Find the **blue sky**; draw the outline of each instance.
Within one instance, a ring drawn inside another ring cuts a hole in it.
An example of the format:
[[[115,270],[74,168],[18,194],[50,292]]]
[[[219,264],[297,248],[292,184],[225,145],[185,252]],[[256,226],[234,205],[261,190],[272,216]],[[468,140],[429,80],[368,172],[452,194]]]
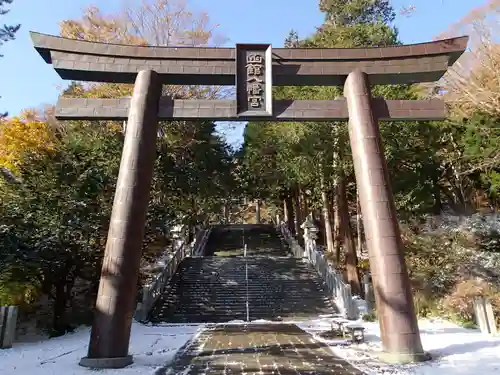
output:
[[[22,27],[16,40],[3,45],[0,49],[0,53],[5,55],[0,61],[0,110],[8,110],[11,115],[18,114],[23,108],[37,107],[45,103],[54,103],[64,83],[33,49],[29,35],[29,30],[58,35],[58,22],[67,19],[78,18],[83,8],[89,5],[96,5],[104,12],[113,12],[119,9],[122,0],[51,0],[47,1],[35,0],[14,0],[10,14],[1,18],[1,23],[21,23]],[[318,9],[317,0],[188,0],[192,8],[207,11],[213,23],[220,24],[220,32],[229,38],[228,47],[238,43],[271,43],[276,47],[281,47],[290,29],[294,28],[299,32],[299,36],[307,36],[315,31],[315,27],[321,25],[323,17]],[[448,25],[458,21],[472,9],[485,3],[485,0],[394,0],[393,5],[398,9],[413,2],[417,8],[416,13],[409,17],[400,16],[397,20],[401,38],[405,43],[423,42],[431,39],[446,29]]]

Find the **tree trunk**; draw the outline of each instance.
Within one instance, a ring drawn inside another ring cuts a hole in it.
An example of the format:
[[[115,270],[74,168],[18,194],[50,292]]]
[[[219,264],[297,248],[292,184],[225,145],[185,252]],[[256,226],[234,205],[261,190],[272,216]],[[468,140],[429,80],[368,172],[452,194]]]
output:
[[[339,201],[337,183],[335,182],[333,194],[332,199],[332,206],[333,222],[334,226],[333,231],[333,244],[335,256],[336,266],[340,265],[341,238],[340,233],[340,224],[339,205]]]
[[[326,227],[324,217],[323,210],[322,213],[318,216],[320,217],[319,221],[320,231],[321,235],[317,238],[321,239],[321,244],[326,250],[327,248],[326,231]]]
[[[65,280],[61,280],[56,283],[55,288],[55,296],[53,308],[53,324],[51,337],[55,337],[60,336],[65,334],[67,329],[66,314],[66,310],[68,299],[68,295],[66,291],[66,284]]]
[[[295,230],[294,221],[294,217],[293,200],[292,196],[288,195],[285,199],[285,206],[287,214],[286,222],[291,233],[294,234]]]
[[[289,219],[289,213],[287,203],[287,197],[286,197],[282,200],[283,208],[283,222],[288,223]]]
[[[308,216],[309,212],[309,206],[307,196],[303,190],[301,189],[300,195],[301,205],[301,213],[302,213],[301,217],[304,219]]]
[[[302,240],[301,234],[301,230],[300,226],[302,223],[302,217],[301,213],[300,200],[299,189],[296,189],[294,196],[294,212],[295,216],[294,220],[295,230],[295,234],[300,244]]]
[[[356,187],[356,220],[357,242],[357,254],[360,255],[362,254],[362,223],[361,214],[362,216],[360,205],[359,193],[359,189]]]
[[[339,207],[340,225],[345,255],[345,259],[347,274],[347,278],[352,290],[353,295],[358,295],[362,296],[362,292],[358,269],[357,266],[358,261],[354,242],[354,238],[350,221],[349,211],[347,198],[346,179],[343,171],[341,169],[341,173],[338,186],[339,196]]]
[[[334,244],[332,232],[332,228],[330,216],[329,204],[328,200],[328,196],[325,185],[325,181],[323,173],[321,173],[320,177],[322,205],[323,205],[323,218],[325,238],[326,246],[329,253],[334,253]]]
[[[191,223],[188,223],[188,243],[192,243],[195,237],[195,229]]]
[[[333,143],[332,165],[333,169],[332,209],[332,213],[334,225],[333,238],[333,244],[335,256],[335,260],[337,267],[340,265],[340,225],[339,202],[339,192],[338,188],[339,174],[339,129],[336,125],[332,127]]]

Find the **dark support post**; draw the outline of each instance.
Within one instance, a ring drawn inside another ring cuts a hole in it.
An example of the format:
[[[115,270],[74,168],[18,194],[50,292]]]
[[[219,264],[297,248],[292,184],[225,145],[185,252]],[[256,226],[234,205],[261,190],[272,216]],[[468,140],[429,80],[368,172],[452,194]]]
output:
[[[344,91],[347,101],[349,116],[349,134],[353,157],[356,180],[359,187],[361,208],[362,212],[370,263],[385,360],[398,363],[418,361],[426,358],[422,346],[412,296],[409,278],[404,258],[401,237],[381,139],[378,121],[372,110],[372,100],[367,73],[357,70],[349,74],[345,83]]]
[[[136,300],[136,288],[147,209],[154,162],[156,155],[157,117],[162,85],[156,72],[148,70],[138,72],[131,102],[119,174],[117,183],[102,270],[94,320],[87,357],[81,359],[80,365],[93,368],[121,368],[127,366],[133,362],[132,356],[128,354],[131,326]]]
[[[261,203],[260,199],[257,199],[255,203],[256,215],[256,223],[259,224],[261,223],[261,210],[260,212],[261,207]]]

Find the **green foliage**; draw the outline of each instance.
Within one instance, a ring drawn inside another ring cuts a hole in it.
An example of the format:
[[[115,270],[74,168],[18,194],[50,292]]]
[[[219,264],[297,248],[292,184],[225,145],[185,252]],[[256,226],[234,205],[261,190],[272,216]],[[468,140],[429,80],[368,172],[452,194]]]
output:
[[[475,269],[475,257],[474,252],[463,250],[468,249],[479,250],[478,244],[461,234],[439,233],[420,233],[403,227],[403,238],[406,251],[405,258],[411,278],[416,312],[420,317],[443,316],[465,327],[474,327],[473,299],[478,296],[489,298],[497,315],[500,310],[500,290],[498,286],[474,276],[480,276]]]
[[[350,155],[346,123],[336,122],[308,123],[249,123],[245,131],[240,165],[246,170],[245,174],[250,196],[271,197],[277,201],[288,191],[298,185],[309,188],[312,193],[310,201],[312,208],[319,207],[321,193],[318,182],[322,176],[330,189],[332,180],[343,170],[349,182],[353,180],[353,167],[349,158],[341,158],[340,163],[336,155]],[[353,47],[393,45],[398,43],[396,30],[388,24],[394,19],[393,11],[387,1],[352,1],[348,2],[332,1],[321,2],[321,9],[326,13],[327,21],[311,37],[300,40],[296,32],[291,31],[285,43],[288,48],[306,47],[311,48]],[[274,89],[274,97],[281,99],[298,99],[329,100],[342,95],[342,87],[316,87],[280,87]],[[404,86],[376,87],[373,94],[393,98],[404,98],[415,95],[409,87]],[[352,192],[347,193],[354,196]]]
[[[488,206],[497,207],[500,182],[499,119],[477,111],[468,118],[453,118],[440,122],[387,122],[379,124],[397,209],[402,218],[413,218],[431,214],[438,214],[449,207],[459,213],[468,212],[474,207],[483,207],[486,199]],[[313,123],[249,123],[244,134],[244,144],[239,156],[241,171],[248,194],[274,200],[276,204],[290,191],[298,186],[312,191],[308,200],[309,208],[318,211],[320,207],[320,181],[323,176],[328,191],[342,170],[348,183],[347,199],[354,203],[354,176],[346,124],[334,122]],[[454,294],[459,301],[465,300],[456,295],[456,287],[463,279],[463,266],[472,262],[471,254],[460,250],[465,247],[491,251],[498,249],[498,233],[490,233],[478,236],[474,244],[457,234],[425,234],[404,230],[405,255],[413,285],[416,309],[420,316],[445,315],[470,323],[470,316],[457,310],[458,305],[444,304],[445,300]],[[341,47],[386,46],[399,44],[397,29],[392,24],[395,15],[389,1],[355,0],[350,1],[320,0],[320,8],[325,14],[325,23],[310,37],[301,40],[293,30],[285,41],[286,48],[320,47],[329,48]],[[329,100],[342,95],[342,87],[280,87],[273,90],[276,99],[300,99]],[[428,98],[419,85],[387,85],[372,87],[373,97],[411,100]]]
[[[463,120],[464,129],[461,135],[461,142],[464,148],[464,158],[471,166],[469,173],[481,173],[481,181],[488,186],[488,190],[492,195],[497,196],[500,192],[500,169],[498,168],[500,160],[500,154],[498,146],[498,142],[500,138],[500,119],[481,113],[475,113],[469,118]]]
[[[319,4],[320,10],[325,13],[325,23],[338,24],[347,26],[361,24],[372,24],[379,23],[388,24],[394,21],[396,15],[392,6],[389,0],[319,0]]]
[[[73,297],[72,291],[77,280],[91,285],[88,293],[95,292],[99,276],[124,139],[120,127],[110,123],[73,122],[65,125],[54,134],[52,147],[24,151],[17,160],[17,179],[0,183],[0,300],[6,303],[28,303],[42,293],[52,298],[54,309],[54,332],[59,335],[68,329],[65,309]],[[213,123],[177,122],[162,124],[162,134],[158,142],[158,154],[154,174],[144,242],[144,256],[146,260],[155,258],[163,248],[151,245],[166,235],[166,228],[178,223],[194,224],[209,221],[213,215],[221,212],[221,198],[231,194],[232,182],[230,174],[230,152],[224,141],[214,134]]]
[[[371,311],[371,312],[363,314],[362,319],[363,321],[370,322],[375,322],[377,320],[377,316],[376,311]]]
[[[5,268],[5,265],[0,272],[0,306],[18,305],[22,307],[27,306],[34,302],[39,297],[40,285],[37,279],[31,275],[25,275],[23,267],[15,267]]]
[[[474,321],[466,321],[460,322],[460,321],[456,323],[460,324],[463,328],[470,329],[476,329],[478,328]]]
[[[429,234],[417,233],[403,227],[403,236],[405,248],[405,258],[409,268],[410,277],[413,281],[415,289],[427,295],[442,296],[451,290],[460,277],[459,269],[465,262],[469,255],[459,251],[465,239],[459,234],[453,234],[435,233]]]
[[[315,34],[309,39],[304,41],[300,46],[307,47],[316,47],[320,46],[324,48],[331,48],[368,47],[386,46],[398,44],[397,37],[397,33],[396,29],[390,27],[385,24],[378,23],[374,24],[364,24],[354,25],[347,27],[340,27],[333,25],[326,25],[321,28],[319,33]]]
[[[497,229],[492,229],[485,233],[481,233],[476,236],[477,245],[479,250],[482,251],[496,253],[500,253],[500,233]]]
[[[88,129],[75,130],[63,138],[55,151],[27,155],[19,168],[22,183],[14,185],[4,185],[1,203],[3,225],[8,225],[19,242],[11,244],[10,249],[15,251],[17,247],[27,247],[23,255],[24,259],[35,260],[38,265],[42,264],[56,277],[58,265],[64,266],[64,262],[79,263],[79,255],[84,259],[99,248],[102,226],[109,218],[110,207],[119,161],[120,140],[114,135]],[[71,253],[71,249],[85,251],[79,254]],[[53,255],[59,251],[65,256]],[[32,246],[38,250],[31,251]]]
[[[26,280],[28,286],[37,287],[36,293],[48,294],[54,301],[54,328],[56,332],[65,332],[67,325],[64,314],[67,305],[71,298],[72,289],[77,279],[86,280],[92,284],[97,282],[103,251],[103,240],[110,216],[113,193],[120,157],[121,140],[114,134],[84,127],[73,129],[61,138],[56,150],[44,152],[27,154],[18,168],[21,182],[17,184],[3,184],[0,205],[1,225],[3,229],[1,237],[4,266],[10,275],[7,285],[19,284]]]
[[[498,120],[483,114],[475,114],[469,118],[457,121],[433,122],[385,122],[380,125],[385,154],[392,183],[397,209],[403,217],[432,213],[439,214],[444,208],[449,207],[459,212],[470,212],[473,206],[483,202],[472,202],[479,196],[473,192],[479,191],[493,205],[497,203],[500,180],[498,144],[499,132]],[[342,170],[348,181],[354,181],[346,123],[335,122],[325,123],[249,124],[245,133],[241,165],[248,169],[245,175],[252,176],[252,183],[245,184],[259,190],[250,194],[271,197],[277,200],[288,190],[298,185],[309,188],[313,194],[310,200],[317,209],[320,201],[319,179],[323,175],[328,185]],[[284,43],[290,48],[305,47],[318,48],[399,45],[397,30],[393,26],[394,12],[388,1],[355,0],[349,1],[325,0],[319,4],[326,17],[326,22],[312,36],[301,40],[293,30]],[[342,87],[280,87],[274,89],[274,96],[279,99],[305,99],[328,100],[342,95]],[[373,87],[373,96],[389,99],[422,99],[422,88],[415,85],[388,85]],[[354,197],[354,184],[349,184],[348,196]],[[333,161],[341,155],[342,163]]]

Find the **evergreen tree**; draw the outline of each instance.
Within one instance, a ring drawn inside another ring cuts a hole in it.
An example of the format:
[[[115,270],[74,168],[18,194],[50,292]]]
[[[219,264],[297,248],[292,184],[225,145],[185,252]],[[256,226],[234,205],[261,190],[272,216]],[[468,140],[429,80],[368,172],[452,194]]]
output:
[[[395,18],[395,13],[394,9],[391,5],[389,0],[320,0],[319,6],[321,11],[325,13],[325,24],[344,25],[371,24],[379,23],[388,24],[393,22]]]
[[[309,41],[310,46],[327,48],[332,47],[361,47],[384,46],[398,44],[397,34],[397,30],[392,24],[395,18],[395,13],[393,8],[388,0],[320,0],[320,10],[325,13],[325,22],[312,37]]]
[[[298,33],[294,30],[292,29],[289,33],[288,37],[285,40],[284,47],[287,48],[297,48],[299,45],[299,38]]]
[[[243,154],[248,173],[255,181],[247,185],[254,187],[250,195],[272,197],[282,205],[291,196],[295,199],[308,189],[314,193],[307,200],[309,205],[294,215],[298,221],[311,210],[323,211],[325,227],[333,228],[333,238],[325,232],[327,249],[333,254],[339,266],[340,254],[339,244],[343,242],[349,281],[354,293],[361,293],[359,280],[353,230],[349,218],[352,214],[356,196],[353,167],[350,154],[346,123],[334,122],[304,123],[249,123],[244,135]],[[438,171],[439,128],[426,122],[412,123],[385,122],[380,124],[385,146],[387,161],[391,174],[399,177],[392,182],[398,209],[405,212],[429,212],[432,208],[440,209],[439,177],[429,171]],[[392,23],[394,19],[394,10],[387,1],[371,1],[367,0],[337,1],[323,1],[320,5],[325,14],[325,22],[312,36],[301,40],[292,30],[284,43],[287,48],[309,47],[314,48],[341,48],[400,45],[396,29]],[[316,100],[329,100],[343,95],[341,87],[314,86],[310,87],[279,87],[274,89],[274,94],[277,99]],[[373,97],[381,96],[390,99],[417,99],[414,88],[408,85],[373,86]],[[333,215],[328,214],[331,206],[335,207]]]
[[[325,22],[312,37],[305,41],[304,45],[310,47],[333,48],[384,46],[397,44],[397,30],[391,24],[395,17],[395,13],[388,0],[320,0],[320,10],[325,13]],[[349,203],[350,194],[348,184],[353,178],[353,168],[350,159],[345,157],[349,152],[347,128],[344,124],[320,124],[317,128],[319,138],[324,138],[327,133],[330,139],[337,139],[332,146],[324,149],[325,157],[325,163],[333,165],[332,176],[337,185],[333,187],[333,194],[335,195],[337,224],[335,236],[342,239],[344,249],[347,278],[355,294],[362,294],[353,230],[350,220]],[[341,88],[333,88],[318,87],[317,90],[320,97],[334,97],[342,95]],[[328,206],[325,201],[323,212],[326,212]],[[330,248],[337,248],[336,244],[331,244]],[[323,176],[325,181],[329,180],[327,176]],[[338,250],[335,258],[339,259]]]
[[[19,24],[17,25],[6,25],[0,26],[0,46],[5,42],[9,41],[14,39],[16,32],[19,30],[20,26]],[[10,4],[14,1],[12,0],[0,0],[0,15],[4,15],[8,13],[10,11],[6,9],[5,10],[5,6]]]
[[[17,25],[6,25],[0,26],[0,46],[5,42],[15,39],[15,33],[19,30],[20,26],[19,24]],[[11,4],[14,0],[0,0],[0,16],[7,14],[9,10],[5,9],[5,6]],[[2,114],[0,112],[0,120],[7,115],[6,113]],[[1,53],[0,57],[2,57]]]

